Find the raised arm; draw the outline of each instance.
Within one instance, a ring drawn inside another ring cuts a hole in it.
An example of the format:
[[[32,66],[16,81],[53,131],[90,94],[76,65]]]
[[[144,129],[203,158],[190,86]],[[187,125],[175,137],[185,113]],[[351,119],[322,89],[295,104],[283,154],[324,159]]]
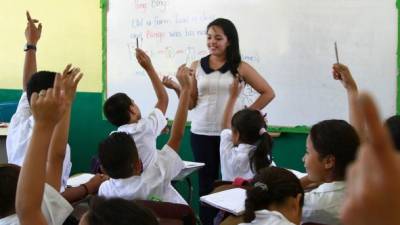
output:
[[[41,35],[42,27],[42,26],[40,22],[37,27],[36,25],[39,21],[31,18],[31,17],[28,11],[27,10],[26,14],[28,22],[27,21],[27,26],[25,30],[26,44],[25,52],[25,56],[23,72],[23,90],[26,91],[27,84],[33,74],[37,72],[36,55],[36,47],[37,43],[39,40]]]
[[[192,80],[190,76],[190,69],[183,65],[179,67],[177,74],[177,78],[181,86],[181,94],[179,100],[178,107],[175,116],[173,124],[170,138],[167,144],[173,149],[178,152],[180,145],[182,139],[184,135],[185,125],[186,123],[189,104],[190,94],[192,87]]]
[[[52,135],[48,156],[47,170],[46,175],[46,181],[49,185],[53,186],[55,190],[60,190],[61,184],[60,179],[62,175],[63,167],[63,163],[65,156],[65,152],[68,140],[69,129],[70,125],[70,117],[72,105],[73,101],[75,97],[77,86],[79,82],[83,75],[78,67],[73,69],[71,65],[67,65],[62,74],[61,79],[61,83],[60,87],[64,94],[64,98],[66,109],[62,118],[57,124]]]
[[[35,123],[33,129],[32,135],[25,158],[23,166],[21,170],[18,182],[16,200],[16,211],[21,224],[34,224],[43,225],[47,223],[41,211],[41,205],[43,197],[46,172],[46,165],[47,157],[51,136],[56,125],[62,117],[66,108],[62,94],[59,88],[60,76],[56,75],[55,84],[53,89],[43,90],[39,93],[34,93],[31,98],[31,108]]]
[[[138,48],[136,50],[136,57],[139,63],[142,67],[147,73],[151,81],[157,97],[157,102],[155,107],[159,109],[165,114],[168,106],[168,95],[160,79],[151,62],[151,60],[147,54],[142,50]]]
[[[231,121],[234,107],[237,99],[240,93],[243,86],[240,82],[240,78],[238,77],[236,78],[235,78],[230,88],[230,95],[226,104],[225,110],[223,115],[222,126],[223,129],[230,129],[231,127]]]
[[[238,70],[239,74],[241,75],[245,82],[249,84],[253,89],[257,91],[260,95],[253,104],[248,107],[255,109],[261,110],[262,109],[274,99],[275,95],[275,94],[272,88],[268,83],[255,69],[245,62],[242,62],[239,67]]]
[[[181,89],[179,84],[172,79],[172,77],[166,76],[164,76],[162,80],[163,85],[168,88],[174,90],[174,91],[179,99],[180,96],[180,89]]]
[[[190,110],[196,107],[198,98],[197,80],[195,75],[197,67],[199,63],[200,62],[196,61],[191,64],[190,70],[192,85],[191,85],[192,87],[190,92],[190,96],[189,107]]]
[[[356,83],[351,74],[351,73],[346,65],[340,64],[334,64],[333,67],[333,76],[335,80],[339,80],[342,84],[345,89],[346,89],[348,101],[349,113],[350,124],[357,130],[359,134],[363,134],[362,130],[363,128],[362,122],[360,121],[360,117],[361,118],[359,114],[360,112],[357,107],[358,89]]]

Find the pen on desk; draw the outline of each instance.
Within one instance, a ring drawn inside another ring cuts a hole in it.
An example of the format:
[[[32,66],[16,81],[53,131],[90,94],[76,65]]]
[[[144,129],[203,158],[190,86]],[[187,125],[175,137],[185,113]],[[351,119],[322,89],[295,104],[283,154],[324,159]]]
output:
[[[338,50],[337,46],[337,42],[335,41],[334,45],[336,58],[337,63],[339,64]]]

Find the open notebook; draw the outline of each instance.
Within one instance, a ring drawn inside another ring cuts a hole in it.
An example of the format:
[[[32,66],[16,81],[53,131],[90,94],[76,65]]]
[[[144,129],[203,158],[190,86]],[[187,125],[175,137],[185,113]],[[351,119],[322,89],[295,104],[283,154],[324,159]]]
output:
[[[231,213],[237,216],[243,214],[245,209],[246,190],[241,188],[233,188],[235,189],[231,189],[224,191],[203,196],[200,199],[200,201],[217,208]]]

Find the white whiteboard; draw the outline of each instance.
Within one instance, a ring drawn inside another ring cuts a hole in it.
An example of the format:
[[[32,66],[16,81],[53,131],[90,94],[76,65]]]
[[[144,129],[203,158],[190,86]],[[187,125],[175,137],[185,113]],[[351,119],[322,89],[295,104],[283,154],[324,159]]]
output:
[[[156,98],[149,79],[134,57],[134,49],[136,45],[136,37],[140,38],[139,44],[151,57],[156,69],[160,75],[173,75],[180,64],[189,63],[208,54],[206,46],[206,25],[215,18],[222,17],[232,20],[238,29],[242,58],[258,70],[275,90],[276,98],[264,109],[268,114],[268,120],[271,125],[286,126],[311,125],[323,119],[338,118],[347,119],[348,110],[345,92],[339,82],[332,79],[331,72],[332,63],[336,62],[333,45],[337,40],[340,61],[349,65],[360,89],[371,91],[378,103],[385,118],[395,113],[397,87],[396,82],[397,12],[394,0],[109,0],[107,19],[107,96],[120,92],[125,92],[137,102],[144,116],[155,106]],[[170,103],[167,114],[172,120],[176,109],[177,99],[173,92],[169,91]],[[245,102],[257,97],[252,90],[248,89],[244,92]]]

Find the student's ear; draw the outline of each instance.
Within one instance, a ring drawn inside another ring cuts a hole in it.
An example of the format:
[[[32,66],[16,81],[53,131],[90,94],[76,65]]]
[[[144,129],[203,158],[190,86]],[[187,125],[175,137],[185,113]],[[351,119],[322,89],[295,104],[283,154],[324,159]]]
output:
[[[137,174],[141,174],[143,169],[142,161],[140,160],[136,160],[138,161],[134,162],[133,169],[134,169],[134,173]]]
[[[324,168],[327,169],[331,169],[335,167],[336,161],[335,157],[333,155],[329,155],[325,157],[324,160]]]

